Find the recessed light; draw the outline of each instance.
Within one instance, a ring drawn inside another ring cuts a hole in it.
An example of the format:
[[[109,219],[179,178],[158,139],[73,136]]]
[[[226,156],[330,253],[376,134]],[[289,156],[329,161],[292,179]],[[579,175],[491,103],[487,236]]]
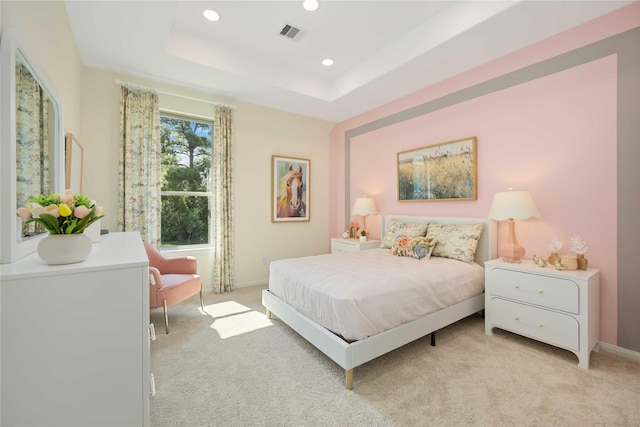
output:
[[[319,2],[316,0],[304,0],[303,3],[303,8],[308,11],[313,11],[317,10],[319,6]]]
[[[327,58],[322,60],[322,65],[326,66],[328,67],[333,65],[334,63],[335,62],[331,59]]]
[[[220,16],[216,11],[212,10],[205,10],[203,13],[203,15],[207,20],[212,21],[218,21],[220,18]]]

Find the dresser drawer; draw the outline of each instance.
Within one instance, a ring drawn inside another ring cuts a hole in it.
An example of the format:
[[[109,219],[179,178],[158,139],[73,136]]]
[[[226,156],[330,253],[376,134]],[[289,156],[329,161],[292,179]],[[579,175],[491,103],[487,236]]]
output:
[[[510,331],[560,347],[579,352],[579,328],[578,321],[572,316],[497,298],[492,298],[490,302],[491,324]]]
[[[579,315],[579,287],[577,283],[570,279],[502,269],[494,268],[489,272],[491,283],[490,292],[492,296],[497,296],[564,311]]]

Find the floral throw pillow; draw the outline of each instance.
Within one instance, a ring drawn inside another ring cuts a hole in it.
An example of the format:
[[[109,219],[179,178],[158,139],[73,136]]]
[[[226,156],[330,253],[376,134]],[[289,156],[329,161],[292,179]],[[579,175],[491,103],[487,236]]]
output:
[[[427,233],[426,237],[439,241],[433,252],[433,256],[450,258],[469,263],[473,263],[478,242],[483,232],[484,226],[483,222],[476,224],[430,224]]]
[[[402,236],[397,239],[392,246],[391,251],[392,255],[413,258],[420,260],[429,260],[433,251],[434,246],[436,246],[436,240],[431,238],[423,237],[416,237]]]
[[[416,223],[404,222],[392,219],[386,227],[385,233],[380,245],[380,248],[391,248],[398,238],[403,236],[412,237],[424,237],[427,231],[428,223]]]

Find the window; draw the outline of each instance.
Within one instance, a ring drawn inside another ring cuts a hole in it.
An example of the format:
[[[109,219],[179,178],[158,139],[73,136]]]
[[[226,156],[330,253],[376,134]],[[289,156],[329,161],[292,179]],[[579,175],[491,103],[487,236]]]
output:
[[[161,216],[161,247],[204,245],[210,244],[212,233],[211,226],[212,176],[212,134],[213,122],[205,119],[175,115],[161,112],[162,177],[161,198],[162,207]]]

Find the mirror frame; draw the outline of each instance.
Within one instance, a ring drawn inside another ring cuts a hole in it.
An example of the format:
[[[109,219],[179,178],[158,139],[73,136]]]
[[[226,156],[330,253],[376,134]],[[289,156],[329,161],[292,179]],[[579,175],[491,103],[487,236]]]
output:
[[[0,208],[0,263],[10,263],[36,251],[38,244],[49,233],[43,233],[18,242],[17,199],[16,180],[16,56],[19,51],[33,73],[34,77],[50,97],[55,114],[54,123],[54,147],[53,154],[54,170],[52,174],[53,178],[53,192],[63,192],[65,170],[64,159],[65,142],[63,124],[63,112],[60,100],[41,68],[30,59],[28,47],[15,30],[8,29],[3,31],[0,41],[0,95],[0,114],[2,121],[0,132],[0,193],[2,197],[2,202]]]

